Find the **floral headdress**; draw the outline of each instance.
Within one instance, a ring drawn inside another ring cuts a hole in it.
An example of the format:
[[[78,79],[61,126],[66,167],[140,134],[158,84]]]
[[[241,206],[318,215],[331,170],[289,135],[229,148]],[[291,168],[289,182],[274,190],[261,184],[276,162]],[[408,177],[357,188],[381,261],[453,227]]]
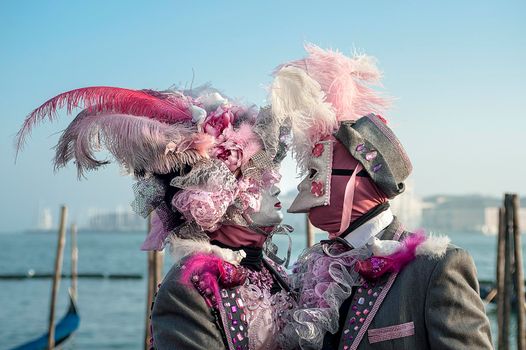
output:
[[[286,154],[289,129],[284,118],[275,118],[270,109],[233,103],[211,88],[207,86],[192,90],[134,90],[112,87],[88,87],[65,92],[49,100],[29,114],[17,135],[17,152],[21,149],[33,126],[45,119],[54,120],[58,109],[65,108],[69,114],[77,107],[84,108],[63,132],[57,145],[54,162],[55,168],[61,168],[74,159],[80,178],[88,170],[93,170],[110,162],[95,158],[95,152],[105,148],[126,171],[136,176],[134,210],[145,218],[152,213],[152,228],[142,248],[146,250],[162,249],[167,236],[172,233],[184,238],[207,239],[205,231],[216,230],[221,224],[229,223],[247,226],[251,224],[248,214],[258,210],[261,191],[279,181],[277,167]]]

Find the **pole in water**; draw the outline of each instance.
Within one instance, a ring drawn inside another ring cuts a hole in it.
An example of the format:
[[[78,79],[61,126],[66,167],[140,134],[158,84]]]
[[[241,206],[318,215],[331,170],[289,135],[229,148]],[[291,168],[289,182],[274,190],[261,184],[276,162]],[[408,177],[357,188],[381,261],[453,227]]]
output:
[[[306,227],[307,243],[307,247],[309,248],[313,246],[314,244],[314,233],[312,228],[312,224],[311,224],[307,213],[306,215],[306,219],[305,223]]]
[[[78,273],[77,264],[78,258],[77,235],[77,228],[76,224],[72,224],[70,229],[71,239],[71,295],[74,301],[77,302],[78,278]]]
[[[520,206],[517,194],[513,194],[510,198],[513,212],[513,216],[512,220],[514,253],[515,269],[515,292],[517,303],[517,349],[526,349],[526,332],[525,328],[526,318],[526,313],[524,299],[524,279],[523,264],[521,236],[519,221],[519,211]]]
[[[54,276],[52,286],[49,320],[48,341],[48,350],[53,350],[55,347],[55,328],[54,323],[56,298],[60,282],[63,259],[63,255],[65,242],[66,222],[67,216],[67,207],[62,205],[61,209],[57,248],[55,260],[54,271]]]
[[[506,258],[505,253],[505,234],[506,230],[505,217],[505,208],[499,208],[498,215],[499,215],[498,226],[497,258],[497,269],[496,273],[497,277],[497,303],[498,345],[498,349],[504,349],[504,340],[506,336],[504,329],[504,310],[505,298],[504,289],[505,283],[504,279],[505,269],[505,262]]]
[[[163,251],[148,251],[147,254],[148,271],[147,282],[147,298],[146,309],[145,330],[144,349],[146,350],[151,348],[151,344],[150,344],[152,336],[151,331],[151,309],[154,298],[157,291],[157,287],[161,281],[163,264]],[[148,219],[148,230],[147,235],[151,229],[151,215]]]

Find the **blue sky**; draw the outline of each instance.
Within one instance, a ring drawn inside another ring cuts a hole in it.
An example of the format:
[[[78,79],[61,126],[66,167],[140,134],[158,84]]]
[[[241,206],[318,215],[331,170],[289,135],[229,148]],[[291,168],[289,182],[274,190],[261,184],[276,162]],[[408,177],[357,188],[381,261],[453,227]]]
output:
[[[38,207],[58,208],[59,203],[70,204],[73,218],[80,219],[89,208],[114,209],[117,205],[126,206],[131,199],[131,179],[120,177],[118,167],[111,166],[78,183],[73,167],[54,174],[51,166],[52,148],[58,139],[56,133],[64,128],[71,118],[62,113],[59,122],[37,127],[18,161],[14,163],[13,137],[27,114],[50,97],[67,90],[93,85],[162,89],[174,84],[185,85],[211,82],[228,94],[258,104],[264,104],[271,70],[280,63],[303,56],[303,44],[308,41],[326,48],[337,48],[348,54],[355,47],[377,57],[384,74],[385,91],[398,99],[387,117],[413,160],[415,170],[412,177],[416,193],[423,196],[436,193],[501,195],[505,190],[526,194],[525,88],[526,74],[526,27],[524,19],[526,5],[525,1],[327,1],[330,7],[318,1],[203,1],[199,2],[155,1],[59,1],[35,2],[1,1],[0,6],[0,100],[1,112],[0,145],[1,177],[0,232],[22,229],[34,225]],[[294,165],[289,161],[284,167],[284,191],[295,188]]]

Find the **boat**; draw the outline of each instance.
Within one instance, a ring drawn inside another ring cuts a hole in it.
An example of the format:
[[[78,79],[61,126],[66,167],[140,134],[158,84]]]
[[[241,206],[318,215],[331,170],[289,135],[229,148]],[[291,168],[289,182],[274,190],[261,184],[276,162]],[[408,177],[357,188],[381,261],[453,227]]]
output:
[[[70,294],[68,311],[66,313],[58,322],[55,326],[55,347],[66,342],[79,327],[80,323],[80,317],[78,313],[76,304],[72,296]],[[46,350],[48,347],[48,340],[49,332],[47,332],[39,337],[26,343],[11,349],[12,350]]]
[[[66,313],[54,326],[54,347],[62,345],[69,339],[79,327],[80,323],[80,317],[77,310],[76,299],[77,301],[77,281],[78,277],[77,268],[77,262],[78,252],[76,240],[76,226],[73,225],[71,231],[72,239],[71,248],[71,286],[69,289],[69,306]],[[49,331],[37,338],[11,349],[12,350],[48,350],[49,335]],[[61,257],[63,253],[62,249],[65,242],[65,231],[62,226],[59,232],[59,243],[57,249],[56,261],[61,261]],[[61,267],[61,265],[55,266],[55,273],[53,282],[51,307],[54,308],[56,297],[55,288],[56,278],[60,282],[61,273],[60,275]],[[34,273],[28,273],[29,277],[34,277]],[[65,207],[61,213],[64,216]],[[61,245],[61,237],[63,241]],[[61,222],[66,221],[61,219]]]

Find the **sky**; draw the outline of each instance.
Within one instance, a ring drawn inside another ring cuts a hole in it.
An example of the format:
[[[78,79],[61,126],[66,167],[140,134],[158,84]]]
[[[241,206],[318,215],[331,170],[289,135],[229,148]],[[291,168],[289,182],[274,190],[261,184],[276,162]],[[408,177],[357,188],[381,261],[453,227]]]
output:
[[[0,233],[34,227],[39,209],[50,207],[55,215],[61,203],[70,206],[70,219],[81,220],[90,209],[109,210],[126,207],[132,199],[131,178],[122,176],[116,165],[88,174],[87,179],[78,182],[74,165],[55,173],[51,163],[59,132],[66,127],[72,117],[60,112],[57,123],[46,123],[37,127],[16,163],[13,139],[26,115],[48,99],[64,91],[87,86],[102,85],[141,89],[164,89],[173,85],[194,86],[209,82],[231,96],[263,106],[272,70],[281,63],[304,56],[303,44],[310,42],[349,54],[355,49],[376,57],[384,75],[382,91],[396,98],[395,105],[386,115],[413,162],[414,172],[410,178],[419,197],[435,194],[475,194],[500,196],[505,192],[526,193],[526,141],[524,135],[526,131],[526,66],[526,1],[327,1],[302,1],[56,1],[36,2],[0,1],[0,160],[2,165],[0,191],[3,199],[0,205]],[[282,167],[284,192],[292,190],[298,182],[293,161],[289,158]]]

